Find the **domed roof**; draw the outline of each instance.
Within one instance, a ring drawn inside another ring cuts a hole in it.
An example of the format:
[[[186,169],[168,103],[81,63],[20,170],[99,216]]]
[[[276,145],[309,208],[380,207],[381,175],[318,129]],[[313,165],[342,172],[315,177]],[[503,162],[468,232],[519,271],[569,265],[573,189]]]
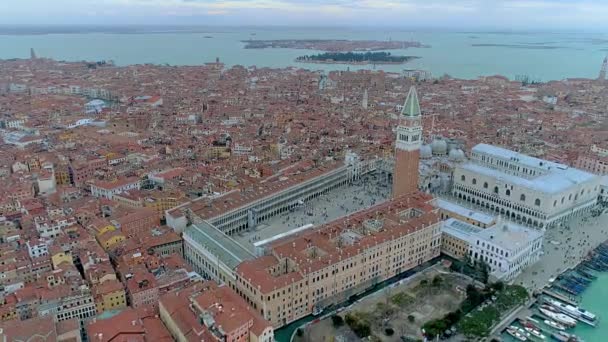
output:
[[[448,143],[448,151],[451,151],[452,149],[456,149],[460,146],[456,143],[457,142],[451,141],[449,142]]]
[[[432,151],[433,155],[446,155],[447,153],[447,143],[446,141],[442,139],[437,138],[432,141],[431,146]]]
[[[423,144],[420,149],[420,157],[423,159],[427,159],[432,157],[432,151],[431,146],[430,146],[427,144]]]
[[[463,151],[460,149],[453,148],[449,153],[449,159],[453,161],[461,161],[465,159],[465,155]]]

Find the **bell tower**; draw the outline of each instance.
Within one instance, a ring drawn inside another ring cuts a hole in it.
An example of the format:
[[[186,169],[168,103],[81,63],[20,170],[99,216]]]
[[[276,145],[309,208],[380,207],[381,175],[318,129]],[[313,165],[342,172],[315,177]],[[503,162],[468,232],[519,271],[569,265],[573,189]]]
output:
[[[422,132],[421,111],[416,90],[413,85],[409,91],[404,105],[399,117],[399,122],[396,131],[395,154],[395,163],[393,175],[393,189],[392,194],[394,198],[409,194],[415,193],[418,189],[419,165],[419,155],[422,142]]]

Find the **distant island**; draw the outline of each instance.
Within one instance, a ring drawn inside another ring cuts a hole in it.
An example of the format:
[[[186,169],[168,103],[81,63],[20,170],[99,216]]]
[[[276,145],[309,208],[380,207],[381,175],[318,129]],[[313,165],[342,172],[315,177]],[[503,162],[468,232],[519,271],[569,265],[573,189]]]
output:
[[[471,44],[472,47],[503,47],[507,48],[530,49],[549,50],[556,49],[563,49],[566,47],[558,46],[546,46],[533,43],[523,44],[497,44],[487,43],[484,43],[480,44]]]
[[[296,62],[309,63],[334,64],[401,64],[420,57],[412,56],[394,56],[389,52],[367,52],[363,53],[347,52],[343,53],[335,52],[331,52],[314,55],[307,55],[296,58]]]
[[[386,41],[364,40],[317,40],[319,39],[303,40],[295,39],[293,40],[247,40],[241,41],[245,44],[244,49],[286,48],[318,50],[336,52],[365,51],[373,51],[399,49],[404,49],[412,47],[430,47],[415,41]]]

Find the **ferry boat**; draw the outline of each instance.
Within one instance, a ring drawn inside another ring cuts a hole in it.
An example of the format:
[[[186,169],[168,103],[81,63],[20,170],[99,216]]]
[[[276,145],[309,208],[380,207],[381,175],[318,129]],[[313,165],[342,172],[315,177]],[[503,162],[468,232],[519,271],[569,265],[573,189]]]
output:
[[[557,322],[566,326],[567,327],[572,327],[576,326],[577,322],[576,320],[569,316],[561,313],[555,312],[551,310],[553,308],[546,306],[541,306],[543,307],[539,308],[540,312],[544,314],[544,315]]]
[[[591,326],[595,326],[596,324],[597,316],[594,314],[581,308],[567,304],[554,300],[550,298],[546,298],[545,301],[563,313]]]
[[[523,342],[527,341],[527,337],[526,337],[522,334],[514,327],[510,327],[506,330],[508,334],[518,340]]]
[[[552,320],[546,319],[548,320],[544,320],[544,323],[549,326],[555,329],[562,331],[566,329],[567,328],[563,325]]]

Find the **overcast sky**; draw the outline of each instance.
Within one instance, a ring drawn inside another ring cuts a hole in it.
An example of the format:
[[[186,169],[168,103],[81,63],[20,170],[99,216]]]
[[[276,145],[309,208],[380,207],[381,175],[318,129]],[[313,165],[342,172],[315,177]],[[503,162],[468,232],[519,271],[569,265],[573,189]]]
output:
[[[21,24],[143,24],[250,25],[346,26],[386,26],[411,28],[420,27],[519,29],[543,29],[588,30],[601,31],[608,28],[608,0],[232,0],[228,1],[208,0],[0,0],[0,24],[10,25]]]

